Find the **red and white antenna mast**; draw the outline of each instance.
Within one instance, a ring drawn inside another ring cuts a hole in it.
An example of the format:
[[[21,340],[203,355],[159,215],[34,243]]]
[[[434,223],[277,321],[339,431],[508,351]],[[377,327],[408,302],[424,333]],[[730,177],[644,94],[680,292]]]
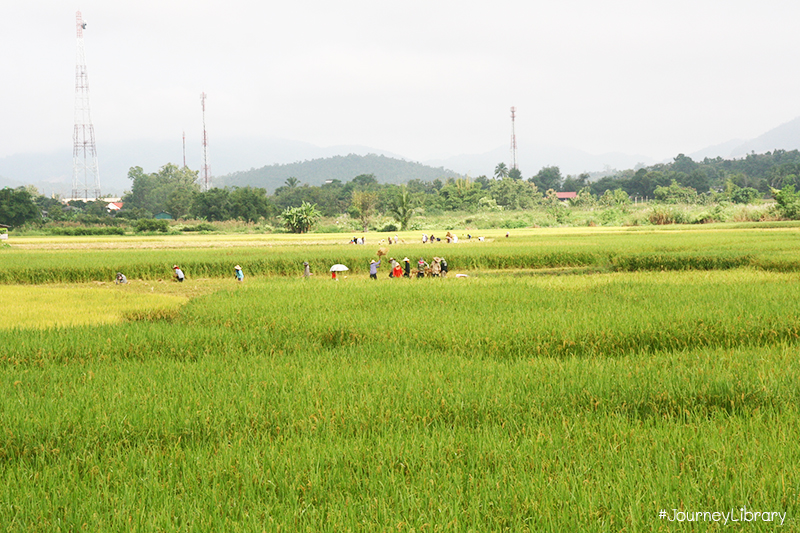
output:
[[[211,175],[208,156],[208,140],[205,121],[205,107],[206,95],[203,91],[201,94],[201,99],[203,127],[203,161],[201,177],[201,186],[204,191],[208,191],[211,187]]]
[[[511,146],[511,169],[518,169],[517,158],[517,148],[515,132],[515,107],[511,106],[511,121],[512,125]]]
[[[94,132],[90,114],[88,77],[85,59],[83,31],[87,26],[79,10],[76,17],[77,42],[74,129],[73,138],[74,143],[73,156],[73,176],[72,199],[78,199],[82,192],[84,199],[96,199],[100,197],[99,171]]]

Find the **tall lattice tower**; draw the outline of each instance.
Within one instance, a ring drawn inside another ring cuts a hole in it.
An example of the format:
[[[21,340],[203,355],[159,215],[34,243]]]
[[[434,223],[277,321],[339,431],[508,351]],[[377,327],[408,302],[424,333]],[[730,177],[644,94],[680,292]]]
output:
[[[511,122],[512,126],[511,143],[511,169],[518,169],[517,156],[517,146],[515,132],[515,107],[511,106]]]
[[[211,175],[208,154],[208,140],[205,119],[205,102],[207,97],[204,91],[201,95],[202,116],[203,126],[203,163],[201,177],[201,186],[204,191],[208,191],[211,187]]]
[[[76,199],[82,195],[86,199],[95,199],[100,197],[100,190],[99,171],[94,131],[90,113],[89,100],[89,89],[87,69],[85,59],[83,31],[87,26],[78,10],[76,17],[77,43],[74,128],[73,139],[74,143],[73,156],[73,178],[72,197]]]

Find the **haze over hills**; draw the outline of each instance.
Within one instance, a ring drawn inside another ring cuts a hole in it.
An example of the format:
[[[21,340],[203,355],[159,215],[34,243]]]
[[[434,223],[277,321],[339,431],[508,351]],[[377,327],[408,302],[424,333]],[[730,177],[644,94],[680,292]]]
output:
[[[759,136],[750,140],[733,139],[728,141],[687,155],[696,160],[701,160],[705,157],[713,158],[720,157],[724,159],[741,158],[753,152],[760,153],[777,150],[793,150],[800,149],[800,116],[790,121],[770,130]]]
[[[342,146],[320,147],[306,142],[275,138],[250,138],[212,140],[210,147],[210,165],[217,185],[256,185],[272,191],[290,176],[298,178],[302,183],[319,184],[328,179],[347,181],[361,173],[373,173],[382,182],[400,182],[418,178],[427,181],[452,175],[491,176],[497,163],[510,163],[510,149],[505,145],[480,154],[467,154],[420,162],[413,162],[387,151],[365,146]],[[183,164],[183,150],[181,138],[168,141],[146,140],[107,144],[97,141],[102,192],[118,196],[131,187],[126,174],[131,167],[140,166],[147,172],[155,172],[166,163]],[[560,146],[519,144],[518,164],[524,178],[529,178],[545,166],[558,166],[563,174],[594,173],[615,169],[620,170],[656,163],[654,159],[646,156],[617,153],[595,155],[576,149]],[[61,150],[41,153],[19,154],[0,158],[0,187],[33,184],[44,195],[59,194],[66,198],[71,192],[72,168],[72,151],[70,145]],[[800,116],[749,140],[733,139],[686,155],[701,161],[704,157],[740,158],[752,152],[761,153],[778,149],[789,150],[800,149]],[[194,170],[201,167],[201,147],[193,143],[186,146],[186,162]]]
[[[272,165],[219,177],[215,180],[218,186],[251,186],[262,187],[270,191],[283,185],[289,177],[296,177],[302,184],[321,185],[328,180],[349,181],[356,176],[363,174],[373,174],[380,183],[401,183],[416,179],[429,182],[438,179],[445,179],[451,177],[460,177],[458,173],[440,167],[436,168],[418,163],[381,155],[371,154],[364,155],[350,154],[345,156],[337,156],[281,165]]]

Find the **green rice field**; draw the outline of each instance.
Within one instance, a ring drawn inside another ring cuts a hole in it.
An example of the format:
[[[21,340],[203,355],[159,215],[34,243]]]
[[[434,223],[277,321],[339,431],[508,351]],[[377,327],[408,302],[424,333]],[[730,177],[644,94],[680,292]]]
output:
[[[446,279],[390,279],[384,263],[377,281],[368,279],[367,267],[380,242],[347,246],[339,236],[193,236],[189,238],[21,239],[1,251],[0,298],[0,531],[15,531],[797,531],[800,506],[800,228],[775,223],[769,226],[726,225],[660,230],[633,228],[505,231],[453,245],[421,245],[411,233],[389,251],[395,258],[445,256],[452,270]],[[332,263],[347,263],[351,270],[333,282],[326,270]],[[182,264],[188,278],[183,284],[170,281],[172,263]],[[124,270],[132,282],[125,287],[112,284],[115,271]],[[245,283],[233,280],[233,264],[244,267]],[[81,322],[52,321],[54,316],[82,315]],[[301,277],[304,259],[312,265],[313,277]]]

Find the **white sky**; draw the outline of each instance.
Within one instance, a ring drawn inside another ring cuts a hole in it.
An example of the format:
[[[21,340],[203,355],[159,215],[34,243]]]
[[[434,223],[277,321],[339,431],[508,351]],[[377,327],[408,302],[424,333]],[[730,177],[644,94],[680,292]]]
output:
[[[281,137],[320,145],[361,144],[418,160],[485,151],[510,144],[510,106],[517,107],[516,133],[520,152],[533,143],[564,145],[596,153],[619,151],[663,159],[736,138],[751,138],[800,115],[800,31],[800,3],[787,0],[483,0],[407,0],[403,2],[297,0],[281,2],[181,0],[84,0],[75,5],[60,0],[30,0],[4,5],[0,44],[0,156],[72,147],[76,43],[75,12],[80,9],[88,24],[84,39],[97,144],[143,138],[178,139],[185,129],[188,145],[202,138],[200,92],[208,93],[206,118],[212,153],[214,139],[243,136]]]

